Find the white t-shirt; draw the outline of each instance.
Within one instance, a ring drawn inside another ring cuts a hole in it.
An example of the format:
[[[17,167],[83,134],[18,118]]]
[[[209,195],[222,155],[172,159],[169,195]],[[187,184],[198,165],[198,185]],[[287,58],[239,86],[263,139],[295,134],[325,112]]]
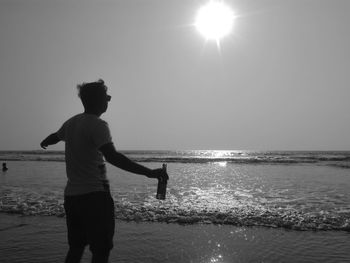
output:
[[[103,145],[107,143],[112,143],[112,140],[107,122],[104,121],[95,115],[82,113],[75,116],[66,121],[58,131],[57,134],[59,138],[65,142],[65,148],[66,170],[68,179],[64,194],[67,196],[78,195],[99,191],[109,191],[109,183],[106,174],[106,168],[102,154],[98,149]]]

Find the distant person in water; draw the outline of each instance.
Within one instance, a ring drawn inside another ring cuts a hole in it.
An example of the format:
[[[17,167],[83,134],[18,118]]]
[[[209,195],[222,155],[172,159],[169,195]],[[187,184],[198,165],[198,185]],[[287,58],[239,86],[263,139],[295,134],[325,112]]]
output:
[[[6,163],[2,163],[2,171],[5,172],[8,170],[7,165],[6,167]]]
[[[68,179],[64,194],[64,204],[68,234],[69,250],[66,257],[65,263],[80,262],[85,246],[89,245],[93,263],[101,263],[108,262],[109,255],[113,245],[113,238],[115,226],[114,209],[114,202],[111,196],[109,184],[106,174],[106,168],[104,160],[121,169],[137,174],[144,175],[150,178],[168,178],[166,172],[161,168],[153,170],[134,162],[115,149],[107,122],[99,118],[107,110],[111,97],[107,93],[107,88],[102,80],[95,82],[78,85],[79,96],[84,107],[84,112],[76,115],[64,122],[60,129],[43,140],[40,145],[43,149],[60,141],[65,141],[65,149],[66,171]]]

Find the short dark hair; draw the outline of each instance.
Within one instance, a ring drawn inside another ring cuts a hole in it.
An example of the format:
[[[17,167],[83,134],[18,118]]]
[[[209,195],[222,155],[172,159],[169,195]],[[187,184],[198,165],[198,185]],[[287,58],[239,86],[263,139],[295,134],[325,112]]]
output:
[[[78,92],[78,96],[80,97],[83,104],[85,108],[91,108],[97,105],[106,94],[107,92],[107,87],[102,79],[97,80],[96,82],[84,83],[77,85]]]

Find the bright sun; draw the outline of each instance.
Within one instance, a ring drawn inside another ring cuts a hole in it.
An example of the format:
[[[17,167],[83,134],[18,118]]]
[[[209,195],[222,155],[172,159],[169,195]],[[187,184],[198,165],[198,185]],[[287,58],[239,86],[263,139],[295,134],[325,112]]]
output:
[[[234,20],[234,14],[230,7],[226,5],[222,2],[212,0],[208,3],[200,8],[198,11],[195,22],[195,25],[198,31],[208,40],[215,40],[217,43],[222,38],[230,33],[232,29]]]

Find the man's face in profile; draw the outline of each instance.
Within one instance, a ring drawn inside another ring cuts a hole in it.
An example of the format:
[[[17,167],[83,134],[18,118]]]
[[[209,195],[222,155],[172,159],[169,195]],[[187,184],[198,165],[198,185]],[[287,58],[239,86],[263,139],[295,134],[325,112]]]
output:
[[[108,107],[108,103],[111,99],[111,96],[106,93],[104,93],[102,97],[101,95],[100,101],[101,109],[101,113],[102,113],[106,112]]]

